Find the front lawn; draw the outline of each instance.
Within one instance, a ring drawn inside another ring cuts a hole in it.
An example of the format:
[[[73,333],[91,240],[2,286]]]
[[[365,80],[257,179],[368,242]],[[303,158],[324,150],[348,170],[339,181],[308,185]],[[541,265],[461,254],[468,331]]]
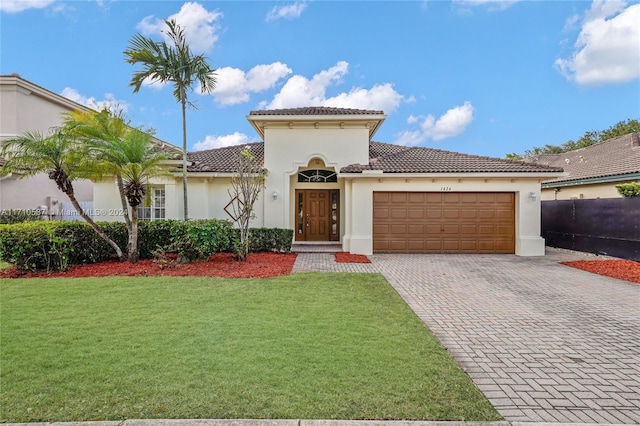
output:
[[[422,419],[487,421],[501,418],[380,274],[297,274],[269,279],[226,279],[195,277],[101,278],[4,280],[0,285],[0,353],[1,371],[0,422],[68,421],[137,418],[273,418],[332,419]]]

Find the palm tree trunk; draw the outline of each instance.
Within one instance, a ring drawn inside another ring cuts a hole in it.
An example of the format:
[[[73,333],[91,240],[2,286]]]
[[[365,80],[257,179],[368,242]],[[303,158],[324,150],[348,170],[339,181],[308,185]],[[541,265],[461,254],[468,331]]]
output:
[[[187,221],[188,219],[188,208],[187,185],[187,136],[186,113],[186,95],[185,90],[182,86],[181,91],[181,104],[182,108],[183,134],[183,190],[184,212],[184,220]]]
[[[117,185],[120,196],[122,206],[123,210],[123,215],[127,228],[129,237],[126,249],[129,253],[131,245],[132,225],[128,212],[128,204],[125,197],[124,193],[124,186],[122,177],[119,173],[116,177]]]
[[[113,248],[117,255],[120,261],[124,261],[125,258],[119,246],[102,231],[93,220],[93,219],[84,212],[74,195],[73,191],[65,191],[71,202],[74,207],[78,213],[92,228],[95,232]]]
[[[128,254],[130,263],[135,263],[139,260],[138,239],[138,223],[137,206],[132,206],[131,223],[130,244],[130,248]]]

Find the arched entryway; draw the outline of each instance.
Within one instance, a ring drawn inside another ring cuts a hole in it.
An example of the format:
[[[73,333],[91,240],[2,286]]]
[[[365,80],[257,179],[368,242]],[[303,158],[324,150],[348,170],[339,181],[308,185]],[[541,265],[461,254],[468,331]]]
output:
[[[340,241],[340,192],[337,182],[337,174],[332,168],[326,167],[323,161],[319,159],[312,159],[307,167],[300,168],[296,176],[295,191],[295,241]]]

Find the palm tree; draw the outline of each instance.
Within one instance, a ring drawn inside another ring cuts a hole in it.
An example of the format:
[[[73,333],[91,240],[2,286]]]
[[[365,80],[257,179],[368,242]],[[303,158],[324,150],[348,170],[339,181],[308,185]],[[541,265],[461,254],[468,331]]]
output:
[[[21,136],[4,141],[2,149],[2,156],[8,160],[2,168],[3,172],[10,172],[18,174],[22,178],[35,175],[39,173],[47,173],[49,178],[53,180],[61,191],[65,193],[78,213],[114,250],[120,260],[124,260],[124,256],[119,246],[102,231],[92,219],[83,210],[76,199],[73,184],[73,179],[91,176],[92,168],[87,153],[77,141],[61,129],[55,129],[45,136],[37,132],[27,132]]]
[[[122,111],[112,112],[105,108],[99,112],[75,110],[65,115],[64,124],[68,132],[74,134],[88,146],[97,147],[124,138],[126,134],[131,129]],[[124,195],[124,186],[121,175],[117,173],[116,178],[117,186],[120,194],[123,216],[130,237],[131,234],[131,221],[129,217],[126,199]],[[101,152],[94,149],[92,151],[102,157],[110,152],[108,149]],[[127,250],[129,252],[130,240],[127,245]]]
[[[187,92],[193,90],[193,84],[199,81],[201,92],[210,94],[215,88],[216,79],[214,72],[203,55],[194,55],[186,41],[183,28],[173,20],[165,20],[168,29],[165,33],[171,41],[171,46],[164,41],[156,42],[137,33],[130,41],[130,46],[124,51],[125,59],[130,64],[142,64],[142,70],[134,73],[129,85],[134,87],[133,93],[137,93],[145,80],[165,83],[172,82],[174,89],[173,95],[181,105],[182,110],[183,156],[183,185],[184,219],[188,221],[187,182],[187,134],[186,111],[187,104],[194,106],[187,100]]]
[[[93,162],[94,177],[111,176],[115,174],[122,203],[129,236],[127,250],[130,263],[136,263],[139,257],[138,241],[138,220],[137,209],[145,199],[146,189],[150,179],[162,176],[172,176],[168,170],[159,164],[168,158],[159,146],[152,144],[149,134],[129,126],[123,112],[114,113],[106,109],[99,112],[89,112],[75,111],[67,115],[65,122],[67,129],[77,135],[87,151],[87,155]],[[128,215],[128,206],[131,206],[131,219]]]

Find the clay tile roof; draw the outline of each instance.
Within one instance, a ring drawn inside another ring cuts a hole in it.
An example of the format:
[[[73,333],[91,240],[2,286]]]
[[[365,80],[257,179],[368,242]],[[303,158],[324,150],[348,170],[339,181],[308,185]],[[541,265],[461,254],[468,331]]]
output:
[[[601,142],[591,146],[560,154],[542,155],[525,159],[529,164],[546,164],[553,167],[562,167],[568,175],[548,180],[542,183],[550,183],[576,181],[584,179],[589,179],[640,173],[640,133],[632,133]]]
[[[368,114],[383,115],[384,111],[374,110],[369,110],[345,108],[323,107],[303,107],[301,108],[291,108],[267,110],[255,110],[250,112],[250,115],[270,115],[274,116],[289,115],[359,115]]]
[[[421,147],[408,148],[404,147],[381,147],[388,144],[375,143],[376,145],[370,148],[370,152],[374,151],[383,155],[371,159],[368,165],[353,164],[342,168],[340,173],[360,173],[365,170],[378,170],[384,173],[463,173],[536,172],[562,172],[562,168],[545,166],[510,160],[472,155]]]
[[[231,173],[235,171],[235,162],[238,155],[243,148],[248,147],[256,159],[259,164],[263,164],[264,160],[264,144],[260,142],[258,143],[253,143],[226,147],[188,153],[188,160],[192,163],[188,167],[188,171],[193,172],[208,172]]]

